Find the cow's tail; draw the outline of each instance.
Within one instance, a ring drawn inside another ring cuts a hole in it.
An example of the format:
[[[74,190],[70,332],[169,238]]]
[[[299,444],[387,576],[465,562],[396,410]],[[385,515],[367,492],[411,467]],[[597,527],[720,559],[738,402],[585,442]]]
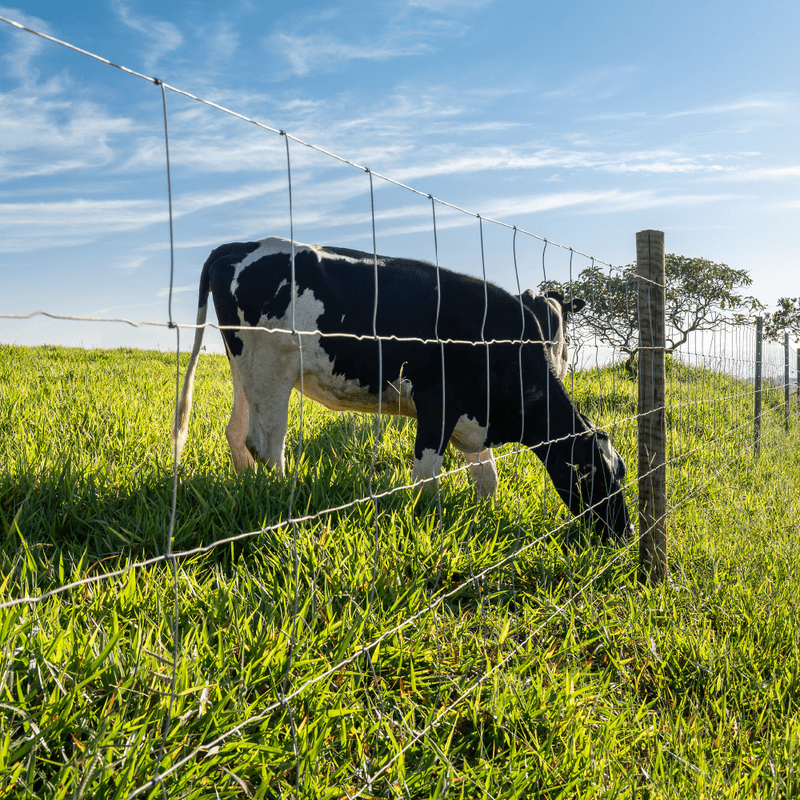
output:
[[[198,309],[196,321],[197,325],[192,352],[175,412],[171,437],[172,446],[176,461],[180,461],[188,434],[188,427],[192,401],[192,393],[195,373],[203,338],[207,313],[209,289],[209,268],[212,260],[210,256],[202,270],[199,289]]]

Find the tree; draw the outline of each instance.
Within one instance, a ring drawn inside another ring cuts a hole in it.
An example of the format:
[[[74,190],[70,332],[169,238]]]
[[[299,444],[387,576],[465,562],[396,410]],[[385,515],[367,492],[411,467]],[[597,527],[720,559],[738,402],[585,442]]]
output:
[[[671,353],[686,343],[691,333],[715,328],[723,321],[742,321],[747,318],[742,312],[758,310],[764,307],[755,297],[740,294],[738,289],[751,285],[752,280],[746,270],[739,270],[701,258],[691,258],[667,253],[665,260],[666,283],[665,314],[667,327],[666,352]],[[631,373],[639,346],[637,305],[638,301],[638,281],[636,265],[632,264],[610,274],[596,266],[585,268],[570,286],[564,286],[556,281],[544,281],[539,286],[540,291],[559,290],[567,297],[580,297],[587,301],[587,308],[575,317],[570,333],[573,345],[580,347],[592,339],[627,355],[626,366]]]
[[[796,339],[800,339],[800,298],[780,297],[777,302],[778,307],[777,311],[764,313],[764,335],[769,339],[777,341],[781,339],[785,333],[789,333]]]

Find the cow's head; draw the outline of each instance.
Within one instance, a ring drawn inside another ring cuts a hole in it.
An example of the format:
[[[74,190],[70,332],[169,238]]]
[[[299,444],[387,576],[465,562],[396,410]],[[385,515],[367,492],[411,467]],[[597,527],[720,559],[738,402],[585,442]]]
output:
[[[543,296],[555,302],[560,306],[562,319],[566,322],[570,314],[580,312],[586,305],[586,301],[580,298],[573,298],[568,300],[560,292],[552,290],[546,290]]]
[[[619,544],[625,543],[636,533],[624,497],[623,486],[626,470],[624,461],[612,444],[608,433],[595,427],[591,420],[583,414],[575,413],[575,434],[549,443],[543,443],[533,449],[545,464],[556,489],[564,502],[576,516],[586,515],[601,534],[604,542],[611,540]]]
[[[626,474],[626,465],[620,454],[616,450],[613,446],[609,434],[605,431],[596,427],[592,420],[587,416],[579,412],[579,416],[591,431],[592,431],[601,454],[608,465],[612,475],[616,478],[617,481],[622,482]]]
[[[538,322],[545,342],[549,360],[559,378],[563,380],[566,376],[569,368],[569,358],[564,329],[564,322],[570,313],[575,313],[583,309],[586,305],[585,301],[579,298],[567,301],[560,292],[549,290],[542,295],[538,295],[528,288],[519,297],[525,307],[532,311]]]
[[[629,515],[623,492],[623,485],[626,472],[626,465],[620,454],[615,449],[607,432],[597,428],[587,416],[579,414],[579,418],[586,426],[586,431],[576,437],[576,448],[582,455],[571,464],[574,478],[572,490],[580,494],[582,508],[590,508],[596,526],[601,531],[604,542],[610,538],[620,544],[627,542],[636,531]]]

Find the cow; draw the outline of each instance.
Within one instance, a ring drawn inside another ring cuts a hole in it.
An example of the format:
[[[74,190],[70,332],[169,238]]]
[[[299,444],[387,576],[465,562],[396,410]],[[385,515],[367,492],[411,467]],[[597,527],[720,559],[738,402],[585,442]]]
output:
[[[490,283],[417,260],[380,256],[339,247],[320,247],[273,237],[258,241],[225,244],[212,251],[201,271],[195,341],[174,418],[173,445],[178,460],[186,442],[194,376],[203,338],[209,292],[213,298],[231,370],[234,393],[233,410],[226,432],[234,468],[240,474],[255,465],[253,455],[283,474],[290,394],[294,388],[330,409],[405,415],[417,420],[412,478],[426,489],[435,486],[448,442],[463,453],[481,495],[493,495],[498,483],[491,448],[517,441],[540,457],[558,493],[572,513],[592,520],[605,541],[626,542],[634,532],[621,487],[626,467],[607,435],[576,410],[550,358],[540,323],[525,297],[515,296]]]

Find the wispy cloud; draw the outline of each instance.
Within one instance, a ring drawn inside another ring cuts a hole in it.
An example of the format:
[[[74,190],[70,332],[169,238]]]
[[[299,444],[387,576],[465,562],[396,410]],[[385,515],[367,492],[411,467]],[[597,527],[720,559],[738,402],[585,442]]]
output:
[[[0,102],[4,110],[0,118],[0,138],[3,142],[3,151],[0,157],[0,181],[36,176],[55,175],[74,170],[95,168],[112,163],[116,157],[113,144],[116,137],[130,134],[137,126],[131,118],[113,115],[100,106],[90,102],[64,100],[62,82],[57,78],[46,84],[37,86],[35,91],[22,91],[18,93],[0,94]]]
[[[773,206],[776,210],[781,211],[795,211],[800,209],[800,199],[796,200],[778,203]]]
[[[270,53],[281,55],[288,66],[288,74],[302,77],[318,71],[330,71],[339,69],[354,61],[367,61],[380,62],[401,57],[417,56],[434,52],[438,41],[463,35],[468,28],[466,21],[470,15],[491,4],[492,0],[406,0],[391,5],[392,12],[377,14],[365,22],[370,34],[356,34],[347,39],[330,33],[331,20],[336,18],[340,24],[348,12],[339,8],[315,9],[314,13],[279,24],[278,29],[266,38],[265,43]],[[364,6],[358,5],[357,18],[352,25],[338,26],[353,29],[364,29]]]
[[[30,251],[50,247],[72,246],[93,241],[105,234],[136,230],[167,219],[167,213],[163,203],[147,200],[79,200],[33,203],[0,203],[0,216],[5,222],[12,234],[0,240],[0,252]]]
[[[717,115],[728,114],[746,111],[782,111],[793,105],[785,98],[755,96],[718,104],[714,104],[698,108],[663,114],[662,118],[671,118],[696,115]]]
[[[179,286],[174,286],[172,289],[172,295],[192,291],[198,291],[198,282],[196,282],[191,284]],[[156,296],[159,297],[168,297],[170,294],[170,290],[168,286],[157,291]]]
[[[608,113],[587,116],[584,120],[591,122],[620,121],[627,121],[639,119],[643,119],[647,117],[647,112],[641,111],[628,111],[630,112]]]
[[[461,12],[465,10],[477,10],[492,4],[495,0],[405,0],[405,5],[411,9],[423,9],[430,12],[442,13],[443,12]]]
[[[231,58],[237,50],[240,36],[239,31],[235,29],[229,20],[223,18],[213,24],[207,38],[211,50],[214,55],[219,58]]]
[[[302,77],[313,71],[334,69],[353,60],[383,61],[402,56],[416,55],[432,51],[430,45],[423,43],[404,43],[388,41],[373,43],[368,42],[348,43],[326,34],[301,35],[284,33],[278,33],[269,38],[269,48],[282,55],[288,63],[292,74]]]
[[[163,224],[169,219],[165,196],[153,199],[74,199],[63,201],[11,203],[0,203],[0,217],[7,232],[0,240],[0,252],[21,252],[43,248],[83,244],[109,234],[141,230],[155,224]],[[207,193],[187,193],[176,197],[173,206],[173,219],[179,219],[195,212],[275,193],[275,186],[267,181],[261,184],[241,186]],[[117,264],[120,269],[137,269],[144,261],[138,256],[132,255]]]
[[[141,268],[146,263],[147,259],[147,255],[131,255],[127,253],[122,253],[124,257],[120,260],[113,264],[114,267],[126,273],[134,272]]]
[[[606,100],[620,93],[629,86],[633,78],[638,72],[638,68],[633,66],[599,68],[582,72],[562,86],[542,93],[542,98],[548,100],[559,100],[563,99],[585,101]]]
[[[523,146],[519,148],[484,148],[466,149],[458,155],[440,158],[435,161],[396,171],[392,176],[405,181],[436,175],[447,175],[478,172],[488,170],[527,170],[547,168],[575,170],[579,169],[619,173],[673,173],[680,174],[718,172],[726,168],[707,157],[688,156],[672,150],[646,151],[628,151],[617,153],[607,153],[599,150],[563,149],[549,147],[531,148]]]
[[[183,38],[177,27],[171,23],[151,17],[136,14],[121,0],[112,0],[112,6],[121,21],[130,28],[145,36],[149,43],[144,54],[144,65],[146,69],[151,70],[157,65],[158,61],[180,47],[183,43]]]
[[[724,177],[729,180],[755,181],[772,180],[791,180],[800,178],[800,166],[796,165],[790,165],[781,167],[746,168],[738,169],[734,168],[728,171]]]
[[[40,38],[3,24],[4,39],[10,42],[10,46],[3,57],[9,73],[26,85],[35,84],[40,74],[32,65],[33,60],[40,52],[45,45],[45,41]],[[33,29],[53,36],[52,30],[46,21],[37,17],[30,15],[18,9],[0,6],[0,15]]]

